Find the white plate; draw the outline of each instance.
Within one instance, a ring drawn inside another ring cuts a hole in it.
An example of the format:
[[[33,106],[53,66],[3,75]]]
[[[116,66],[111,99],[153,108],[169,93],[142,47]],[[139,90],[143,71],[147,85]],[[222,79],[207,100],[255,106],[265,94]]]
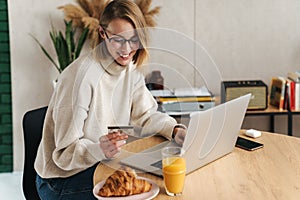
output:
[[[154,198],[159,192],[159,188],[157,184],[153,181],[150,179],[149,179],[142,177],[136,177],[139,179],[143,179],[147,181],[152,184],[151,190],[148,192],[143,193],[124,197],[103,197],[98,195],[98,191],[101,189],[105,182],[105,180],[102,181],[96,184],[93,190],[93,193],[96,198],[100,200],[137,200],[141,200],[141,199],[145,200],[149,200]]]

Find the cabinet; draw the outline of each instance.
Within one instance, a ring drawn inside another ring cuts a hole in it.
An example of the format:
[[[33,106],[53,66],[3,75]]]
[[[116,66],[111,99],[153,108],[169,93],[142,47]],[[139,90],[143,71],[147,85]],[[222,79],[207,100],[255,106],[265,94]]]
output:
[[[250,110],[246,112],[246,116],[269,116],[270,120],[270,132],[274,132],[274,123],[275,117],[279,115],[283,115],[287,116],[288,134],[289,136],[293,136],[292,129],[293,131],[293,116],[295,115],[299,115],[300,113],[300,109],[299,111],[281,110],[271,105],[269,105],[267,109],[263,110]]]

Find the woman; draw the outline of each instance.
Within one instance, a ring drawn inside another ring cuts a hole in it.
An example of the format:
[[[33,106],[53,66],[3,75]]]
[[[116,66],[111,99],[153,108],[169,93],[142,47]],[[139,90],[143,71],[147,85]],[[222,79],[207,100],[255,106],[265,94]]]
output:
[[[156,111],[158,106],[145,85],[144,78],[137,69],[146,60],[148,53],[145,48],[148,41],[144,17],[137,5],[129,0],[115,0],[108,4],[103,13],[100,20],[99,34],[103,42],[90,54],[73,62],[61,75],[57,86],[49,104],[45,120],[42,140],[38,150],[35,166],[37,173],[36,186],[41,199],[94,199],[92,192],[93,186],[93,173],[99,161],[112,158],[118,153],[120,149],[126,142],[128,135],[122,131],[118,131],[108,134],[107,126],[114,125],[126,125],[130,124],[138,127],[142,127],[141,136],[154,133],[158,133],[169,139],[174,138],[177,143],[182,144],[186,133],[184,127],[177,125],[175,120],[167,115]]]

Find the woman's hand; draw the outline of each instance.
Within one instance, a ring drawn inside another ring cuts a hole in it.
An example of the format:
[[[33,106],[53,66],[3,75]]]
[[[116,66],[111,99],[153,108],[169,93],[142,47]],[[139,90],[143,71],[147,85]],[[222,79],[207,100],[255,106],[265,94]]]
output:
[[[113,158],[120,150],[122,146],[126,144],[126,140],[128,137],[128,135],[120,130],[121,131],[112,132],[100,137],[99,139],[101,148],[107,159],[108,158]]]
[[[176,143],[182,146],[186,135],[186,128],[180,127],[175,127],[173,130],[173,137]]]

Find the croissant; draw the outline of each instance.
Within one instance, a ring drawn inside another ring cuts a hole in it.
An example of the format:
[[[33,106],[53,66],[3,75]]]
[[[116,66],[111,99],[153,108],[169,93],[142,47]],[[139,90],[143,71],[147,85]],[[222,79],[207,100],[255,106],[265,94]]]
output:
[[[124,168],[116,171],[113,174],[107,178],[102,188],[100,189],[98,194],[103,197],[114,197],[127,196],[141,193],[150,191],[152,186],[149,182],[143,179],[138,179],[135,173],[131,168],[127,167]]]

